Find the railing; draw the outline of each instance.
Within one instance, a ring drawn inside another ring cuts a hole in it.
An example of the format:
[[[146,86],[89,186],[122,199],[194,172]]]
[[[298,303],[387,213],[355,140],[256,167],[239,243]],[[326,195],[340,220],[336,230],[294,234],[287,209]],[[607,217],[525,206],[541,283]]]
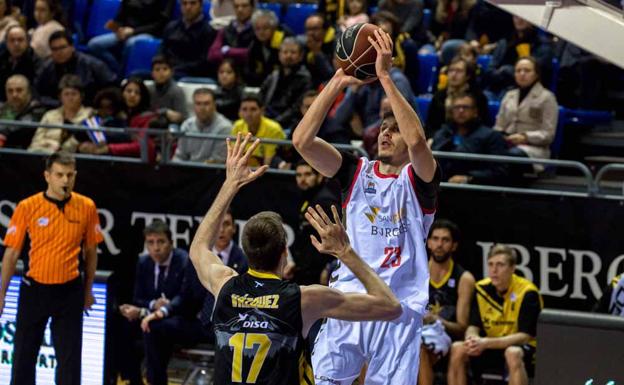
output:
[[[585,191],[576,192],[560,189],[515,187],[494,185],[441,183],[443,187],[448,188],[497,192],[566,196],[577,197],[596,197],[610,199],[624,200],[624,181],[622,187],[622,193],[618,195],[602,192],[601,183],[608,172],[617,171],[624,171],[624,164],[608,164],[602,167],[594,177],[586,165],[577,161],[549,159],[539,159],[477,154],[440,152],[435,151],[434,156],[439,159],[448,159],[509,164],[540,165],[577,170],[581,175],[583,183],[580,187]],[[112,133],[141,133],[140,142],[140,158],[135,158],[105,155],[76,154],[77,159],[87,159],[111,162],[142,163],[149,163],[147,137],[159,137],[163,145],[161,149],[162,153],[160,163],[186,167],[201,168],[224,169],[224,164],[214,164],[171,160],[171,149],[174,139],[185,138],[204,140],[224,140],[229,136],[200,133],[186,133],[164,129],[147,129],[108,127],[102,127],[94,128],[76,125],[34,123],[0,119],[0,125],[37,129],[38,127],[62,129],[70,131],[98,131]],[[343,144],[333,144],[338,149],[355,152],[366,157],[366,152],[360,147]],[[33,155],[40,157],[40,153],[17,149],[5,148],[0,148],[0,153]],[[271,139],[262,139],[263,143],[274,144],[282,146],[292,146],[292,141]],[[294,175],[294,171],[290,170],[269,169],[268,173],[286,175]]]

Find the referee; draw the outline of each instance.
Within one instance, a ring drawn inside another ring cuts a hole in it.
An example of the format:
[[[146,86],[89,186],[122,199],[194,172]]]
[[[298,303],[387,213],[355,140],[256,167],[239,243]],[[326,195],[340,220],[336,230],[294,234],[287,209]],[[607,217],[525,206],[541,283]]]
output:
[[[0,315],[4,306],[6,293],[27,232],[31,242],[28,270],[22,278],[17,315],[11,385],[35,385],[36,364],[47,321],[51,317],[51,333],[57,361],[55,379],[56,385],[79,385],[81,381],[82,312],[91,308],[95,301],[92,291],[97,262],[97,244],[103,240],[95,204],[91,199],[73,192],[76,175],[76,162],[72,155],[58,151],[48,157],[44,174],[48,186],[46,191],[39,193],[19,202],[11,219],[4,242],[6,248],[3,259],[0,292]],[[84,260],[84,277],[80,276],[79,267],[82,252]]]

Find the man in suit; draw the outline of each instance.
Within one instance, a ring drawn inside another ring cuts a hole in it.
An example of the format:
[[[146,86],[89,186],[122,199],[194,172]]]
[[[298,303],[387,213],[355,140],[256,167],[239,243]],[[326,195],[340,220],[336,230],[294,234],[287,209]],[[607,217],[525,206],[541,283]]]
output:
[[[147,372],[147,379],[150,385],[168,385],[167,366],[174,349],[174,344],[190,346],[202,341],[211,342],[215,341],[211,323],[211,315],[214,304],[214,298],[202,285],[192,264],[188,263],[186,268],[181,292],[179,296],[154,311],[142,320],[141,324],[144,334],[144,342]],[[225,264],[241,274],[247,271],[247,259],[240,248],[232,241],[235,230],[235,226],[231,212],[227,212],[221,227],[220,232],[213,251],[220,257]]]
[[[187,251],[173,247],[171,232],[166,223],[156,219],[144,229],[145,246],[148,254],[140,256],[137,265],[133,300],[131,304],[124,304],[119,307],[120,314],[126,319],[120,319],[119,325],[119,341],[123,341],[117,352],[118,366],[121,376],[132,384],[142,384],[140,369],[140,349],[135,349],[135,344],[131,343],[129,349],[128,342],[135,342],[141,337],[140,326],[140,321],[152,312],[159,311],[165,313],[176,304],[182,302],[181,293],[187,265],[190,265]]]

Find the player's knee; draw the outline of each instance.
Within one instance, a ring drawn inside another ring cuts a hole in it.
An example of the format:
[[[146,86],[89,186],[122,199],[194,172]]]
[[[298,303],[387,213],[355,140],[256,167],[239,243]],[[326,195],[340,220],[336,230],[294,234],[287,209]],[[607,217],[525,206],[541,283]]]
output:
[[[506,348],[504,354],[507,365],[510,369],[518,368],[523,366],[523,360],[524,354],[522,348],[515,346],[510,347]]]
[[[468,356],[466,348],[463,341],[455,341],[451,346],[450,354],[450,358],[451,362],[463,362],[467,360]]]

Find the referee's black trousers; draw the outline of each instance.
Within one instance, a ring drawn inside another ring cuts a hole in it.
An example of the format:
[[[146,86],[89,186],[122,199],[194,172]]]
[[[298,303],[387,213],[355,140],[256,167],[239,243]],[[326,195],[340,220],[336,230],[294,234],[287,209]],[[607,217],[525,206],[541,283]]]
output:
[[[56,357],[56,366],[55,379],[56,385],[80,385],[81,376],[82,327],[84,299],[84,292],[81,277],[64,284],[54,285],[46,285],[38,283],[27,277],[23,277],[21,282],[14,343],[14,351],[11,385],[35,385],[35,375],[40,347],[42,343],[47,322],[51,318],[51,335]]]

